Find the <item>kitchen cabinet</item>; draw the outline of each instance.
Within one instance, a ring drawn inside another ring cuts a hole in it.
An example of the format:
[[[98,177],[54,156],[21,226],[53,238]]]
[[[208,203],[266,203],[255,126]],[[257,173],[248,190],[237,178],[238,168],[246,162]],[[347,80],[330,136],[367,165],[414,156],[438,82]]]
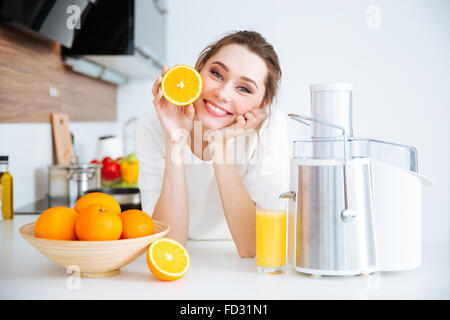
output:
[[[61,59],[61,46],[53,40],[40,38],[35,35],[5,24],[0,24],[0,104],[1,108],[0,117],[0,123],[34,123],[38,122],[49,123],[51,112],[62,112],[68,114],[70,121],[117,121],[117,116],[116,102],[117,98],[117,85],[95,79],[69,70],[65,68]]]

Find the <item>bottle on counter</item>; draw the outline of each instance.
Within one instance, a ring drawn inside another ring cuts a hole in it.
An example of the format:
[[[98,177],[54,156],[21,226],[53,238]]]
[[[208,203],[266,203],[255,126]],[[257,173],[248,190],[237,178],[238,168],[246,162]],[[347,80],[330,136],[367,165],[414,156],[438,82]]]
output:
[[[9,160],[9,156],[0,156],[0,184],[3,190],[2,195],[1,208],[3,220],[8,220],[13,219],[14,214],[13,209],[13,179],[12,175],[8,171]]]
[[[2,207],[2,197],[3,191],[3,187],[0,183],[0,210]],[[0,221],[4,220],[3,219],[3,215],[0,215]]]

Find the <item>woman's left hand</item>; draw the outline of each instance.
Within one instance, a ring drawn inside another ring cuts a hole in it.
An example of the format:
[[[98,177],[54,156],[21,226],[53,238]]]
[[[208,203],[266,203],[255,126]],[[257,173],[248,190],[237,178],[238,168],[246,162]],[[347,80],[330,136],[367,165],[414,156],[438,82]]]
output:
[[[220,129],[214,130],[208,130],[205,134],[205,138],[209,143],[210,154],[213,155],[219,143],[224,148],[229,140],[230,139],[241,135],[245,133],[247,134],[258,127],[262,123],[266,117],[265,110],[259,107],[253,109],[242,115],[238,115],[234,123],[226,127]]]
[[[260,108],[255,108],[242,115],[238,115],[234,123],[226,127],[220,129],[214,130],[208,130],[205,134],[205,138],[209,141],[212,136],[216,136],[221,137],[228,141],[229,139],[240,135],[248,132],[255,129],[266,117],[264,109]]]

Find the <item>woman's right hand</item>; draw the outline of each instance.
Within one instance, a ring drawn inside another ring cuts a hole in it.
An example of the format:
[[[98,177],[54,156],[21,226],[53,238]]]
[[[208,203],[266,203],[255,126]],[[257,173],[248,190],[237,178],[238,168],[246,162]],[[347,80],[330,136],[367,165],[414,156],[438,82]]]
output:
[[[163,77],[169,68],[165,65],[161,74],[155,81],[152,89],[152,93],[154,97],[153,103],[158,117],[165,132],[167,137],[173,142],[178,142],[186,138],[188,133],[192,130],[195,111],[193,104],[186,106],[177,106],[172,104],[165,99],[161,87],[161,82]]]

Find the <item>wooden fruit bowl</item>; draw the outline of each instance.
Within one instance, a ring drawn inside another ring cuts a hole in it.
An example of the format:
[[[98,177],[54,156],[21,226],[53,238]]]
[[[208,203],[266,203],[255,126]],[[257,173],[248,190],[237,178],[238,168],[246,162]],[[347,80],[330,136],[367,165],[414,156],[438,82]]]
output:
[[[164,222],[153,220],[155,224],[155,233],[149,236],[131,239],[125,239],[109,241],[79,241],[55,240],[39,238],[35,237],[35,222],[23,226],[18,230],[24,239],[49,259],[75,273],[80,272],[79,276],[86,277],[109,277],[120,273],[120,268],[128,264],[143,254],[147,249],[150,243],[157,239],[161,238],[169,232],[170,226]]]

